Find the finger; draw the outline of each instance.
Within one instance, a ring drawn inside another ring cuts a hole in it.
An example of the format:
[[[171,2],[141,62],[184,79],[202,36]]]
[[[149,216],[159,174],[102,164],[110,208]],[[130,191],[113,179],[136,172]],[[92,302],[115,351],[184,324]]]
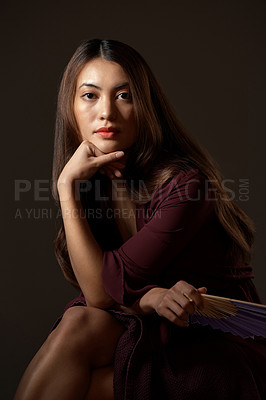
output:
[[[112,170],[108,168],[105,167],[104,170],[105,170],[105,174],[111,179],[114,179],[115,177],[115,175],[114,175]]]
[[[189,317],[189,313],[184,310],[184,308],[174,300],[170,300],[166,298],[164,298],[164,300],[159,304],[157,308],[157,313],[158,311],[159,315],[163,315],[166,309],[167,310],[171,310],[179,319],[183,321],[187,321]]]
[[[104,170],[106,175],[110,177],[112,179],[116,178],[120,178],[122,175],[120,171],[113,168],[110,168],[109,165],[107,166],[105,166],[100,169],[103,170]]]
[[[187,299],[188,297],[188,302],[194,306],[194,312],[196,308],[200,308],[199,309],[203,308],[203,299],[197,289],[193,289],[195,290],[192,290],[188,293],[183,293],[183,294]]]
[[[182,293],[182,296],[179,297],[178,301],[180,305],[187,313],[192,314],[195,312],[196,305],[195,304],[193,300],[193,299],[186,295],[186,293]]]
[[[188,321],[187,320],[183,320],[178,317],[173,311],[168,308],[166,308],[162,316],[166,318],[171,322],[178,326],[183,327],[188,327],[189,325]]]
[[[81,144],[81,146],[85,147],[88,154],[90,156],[98,157],[107,154],[103,152],[91,142],[87,140],[83,140]]]
[[[187,313],[192,314],[195,312],[195,305],[193,299],[190,297],[183,291],[185,289],[179,290],[177,286],[175,284],[175,286],[169,289],[169,294],[173,300],[181,306]]]
[[[198,288],[198,292],[200,295],[201,301],[201,305],[198,308],[201,310],[205,309],[204,308],[205,300],[203,296],[201,296],[201,294],[206,294],[207,292],[207,288],[205,287],[200,287],[202,288]]]
[[[115,160],[122,158],[124,156],[124,152],[122,151],[117,151],[119,152],[115,152],[107,154],[102,155],[94,158],[94,163],[95,167],[99,167],[98,168],[108,164]]]
[[[202,288],[198,288],[198,292],[201,294],[206,294],[207,292],[207,288],[205,287],[200,287]]]
[[[102,156],[103,158],[104,159],[110,157],[110,161],[117,161],[117,160],[122,158],[123,157],[125,153],[122,151],[117,151],[110,153],[104,153],[91,142],[87,140],[83,140],[83,141],[81,144],[81,146],[85,147],[87,151],[89,156],[93,156],[97,158],[97,159],[101,159]],[[109,161],[105,161],[108,162],[110,162]]]
[[[117,178],[121,178],[122,177],[122,173],[117,169],[113,168],[110,168],[111,171],[113,175],[115,175]]]
[[[94,144],[87,140],[83,140],[80,146],[80,147],[84,148],[88,155],[89,156],[94,156],[96,157],[103,154]]]
[[[179,304],[177,302],[173,301],[168,307],[178,318],[184,321],[187,321],[189,317],[189,313]]]
[[[187,299],[187,306],[189,303],[194,303],[195,307],[202,308],[203,306],[203,299],[201,295],[195,287],[183,281],[179,281],[173,288],[178,294],[182,293],[182,297]],[[182,302],[181,298],[180,301]]]
[[[106,166],[102,168],[105,169],[109,169],[112,173],[114,175],[119,178],[122,177],[122,173],[116,168],[109,164]]]
[[[113,174],[117,177],[121,178],[122,176],[120,169],[124,169],[125,167],[124,163],[118,161],[124,156],[124,152],[120,151],[119,152],[107,153],[109,154],[104,153],[99,149],[92,143],[86,140],[82,142],[82,145],[85,146],[89,156],[92,156],[97,157],[115,154],[116,155],[114,159],[113,159],[111,155],[112,161],[108,161],[108,164],[112,166],[113,170]]]
[[[113,172],[115,176],[119,178],[123,176],[121,172],[117,169],[116,168]]]

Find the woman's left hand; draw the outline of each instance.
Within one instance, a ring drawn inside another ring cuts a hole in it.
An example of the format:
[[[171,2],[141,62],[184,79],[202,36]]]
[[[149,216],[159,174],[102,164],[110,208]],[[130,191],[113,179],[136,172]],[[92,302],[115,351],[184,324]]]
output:
[[[154,302],[153,308],[157,313],[158,315],[166,318],[173,323],[179,326],[184,327],[189,325],[188,321],[189,315],[194,313],[197,308],[201,309],[203,306],[203,299],[201,295],[206,293],[207,289],[204,287],[197,289],[195,287],[184,281],[178,281],[174,286],[169,289],[164,289],[159,293],[157,293],[157,297]]]
[[[134,306],[129,308],[121,307],[126,312],[145,314],[150,314],[155,311],[159,316],[164,317],[173,323],[179,326],[184,327],[189,326],[188,321],[189,315],[194,313],[196,308],[202,309],[203,305],[203,297],[200,295],[207,293],[207,288],[203,287],[196,289],[195,287],[184,281],[178,281],[174,286],[169,289],[158,287],[152,289],[143,296]]]

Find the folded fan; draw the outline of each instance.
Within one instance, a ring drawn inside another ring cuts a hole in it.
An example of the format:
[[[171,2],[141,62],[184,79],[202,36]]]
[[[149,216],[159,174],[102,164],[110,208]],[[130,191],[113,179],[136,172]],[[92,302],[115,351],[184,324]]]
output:
[[[244,301],[203,294],[204,302],[204,307],[200,311],[197,307],[194,314],[190,315],[190,323],[193,324],[198,323],[202,325],[210,325],[213,329],[217,329],[245,338],[253,338],[256,336],[261,336],[266,338],[266,305],[251,303]]]

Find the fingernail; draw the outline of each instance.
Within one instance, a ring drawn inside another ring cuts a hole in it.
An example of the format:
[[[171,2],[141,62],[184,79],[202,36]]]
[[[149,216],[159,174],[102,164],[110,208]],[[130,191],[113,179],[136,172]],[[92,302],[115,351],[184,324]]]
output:
[[[121,171],[116,170],[115,172],[114,170],[114,174],[117,176],[115,177],[120,177],[123,175],[119,172]]]
[[[122,151],[120,151],[116,153],[116,157],[119,158],[117,157],[122,157],[124,154],[124,152]]]

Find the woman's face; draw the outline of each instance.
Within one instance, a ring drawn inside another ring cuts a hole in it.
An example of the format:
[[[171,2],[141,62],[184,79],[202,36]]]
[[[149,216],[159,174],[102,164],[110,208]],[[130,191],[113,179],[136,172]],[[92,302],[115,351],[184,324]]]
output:
[[[107,153],[118,150],[127,150],[135,143],[137,135],[137,130],[132,99],[127,75],[120,65],[114,62],[105,60],[101,58],[97,58],[90,61],[83,67],[77,79],[76,92],[74,102],[74,113],[82,138],[90,141],[103,152]]]

